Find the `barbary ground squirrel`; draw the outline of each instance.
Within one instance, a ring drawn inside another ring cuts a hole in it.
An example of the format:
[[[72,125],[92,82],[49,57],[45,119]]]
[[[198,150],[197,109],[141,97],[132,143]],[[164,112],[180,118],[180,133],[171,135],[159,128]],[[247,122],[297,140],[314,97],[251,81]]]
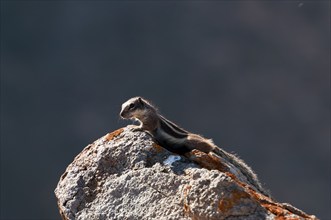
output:
[[[261,185],[256,175],[252,170],[245,162],[234,155],[229,153],[218,147],[210,139],[206,139],[199,135],[191,133],[181,128],[161,115],[155,106],[154,106],[148,101],[140,97],[134,97],[122,104],[120,115],[123,119],[134,119],[139,121],[140,125],[131,127],[133,131],[146,131],[152,136],[157,143],[171,152],[181,155],[183,155],[195,149],[207,153],[212,152],[219,156],[228,160],[233,165],[240,170],[240,171],[255,188],[263,194],[270,197],[270,194]]]

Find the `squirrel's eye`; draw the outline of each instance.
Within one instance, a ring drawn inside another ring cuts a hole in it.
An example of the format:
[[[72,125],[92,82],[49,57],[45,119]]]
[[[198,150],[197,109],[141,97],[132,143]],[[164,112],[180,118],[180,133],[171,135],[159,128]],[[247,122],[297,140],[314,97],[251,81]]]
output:
[[[132,102],[129,106],[129,110],[133,109],[135,106]]]

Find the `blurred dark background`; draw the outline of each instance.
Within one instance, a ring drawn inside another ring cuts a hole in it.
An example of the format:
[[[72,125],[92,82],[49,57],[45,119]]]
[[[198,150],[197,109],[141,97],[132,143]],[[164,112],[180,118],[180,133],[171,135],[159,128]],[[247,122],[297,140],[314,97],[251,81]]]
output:
[[[53,191],[66,167],[85,146],[107,133],[127,124],[119,119],[118,114],[122,103],[132,96],[140,95],[152,100],[166,117],[191,131],[214,139],[215,143],[230,152],[235,152],[253,168],[277,200],[290,203],[299,208],[322,219],[330,219],[330,1],[247,1],[170,2],[98,1],[43,1],[1,1],[1,219],[60,219]]]

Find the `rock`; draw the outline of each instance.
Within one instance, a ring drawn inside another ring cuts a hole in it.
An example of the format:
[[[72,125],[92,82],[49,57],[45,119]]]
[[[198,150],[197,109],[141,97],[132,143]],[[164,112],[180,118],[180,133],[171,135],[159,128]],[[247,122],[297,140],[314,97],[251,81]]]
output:
[[[314,216],[307,214],[288,204],[279,203],[257,191],[241,178],[223,169],[226,161],[215,161],[214,156],[195,151],[188,155],[190,159],[173,154],[154,143],[150,136],[143,132],[131,132],[127,127],[108,134],[89,145],[81,152],[67,168],[60,180],[55,190],[59,209],[62,219],[152,219],[267,219],[318,219]]]

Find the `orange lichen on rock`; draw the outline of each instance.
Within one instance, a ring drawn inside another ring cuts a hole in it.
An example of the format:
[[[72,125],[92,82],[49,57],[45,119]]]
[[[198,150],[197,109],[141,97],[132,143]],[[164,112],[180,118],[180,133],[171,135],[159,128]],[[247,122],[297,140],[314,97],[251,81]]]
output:
[[[119,129],[107,134],[106,136],[105,134],[105,138],[107,141],[111,141],[112,140],[123,132],[124,130],[125,129],[121,128]]]
[[[289,209],[281,203],[276,202],[270,198],[263,195],[255,191],[249,187],[245,187],[249,189],[249,191],[250,195],[260,203],[262,207],[263,207],[267,210],[275,215],[277,220],[281,220],[284,219],[288,220],[303,219],[301,218],[308,219],[318,219],[313,215],[309,215],[305,213],[300,210],[291,210]]]
[[[192,212],[191,211],[187,198],[189,192],[191,188],[191,187],[192,186],[188,185],[184,187],[183,193],[183,197],[184,211],[185,215],[187,215],[190,216],[188,215]]]
[[[286,218],[285,217],[285,216],[290,214],[290,212],[281,207],[278,206],[274,204],[261,204],[262,206],[272,213],[278,218],[275,218],[280,220],[283,219],[288,219]]]
[[[234,190],[227,196],[222,197],[220,201],[219,202],[218,207],[219,211],[223,213],[227,213],[235,206],[239,203],[241,199],[250,198],[250,195],[244,191]]]
[[[234,181],[239,185],[246,189],[251,198],[254,198],[257,202],[258,200],[259,204],[271,213],[275,215],[277,220],[288,220],[307,219],[311,219],[313,220],[318,219],[313,215],[309,215],[301,211],[295,211],[290,210],[281,203],[279,203],[268,197],[260,193],[255,190],[250,186],[247,184],[240,181],[232,174],[228,172],[226,172],[227,175],[232,178],[233,182]]]

